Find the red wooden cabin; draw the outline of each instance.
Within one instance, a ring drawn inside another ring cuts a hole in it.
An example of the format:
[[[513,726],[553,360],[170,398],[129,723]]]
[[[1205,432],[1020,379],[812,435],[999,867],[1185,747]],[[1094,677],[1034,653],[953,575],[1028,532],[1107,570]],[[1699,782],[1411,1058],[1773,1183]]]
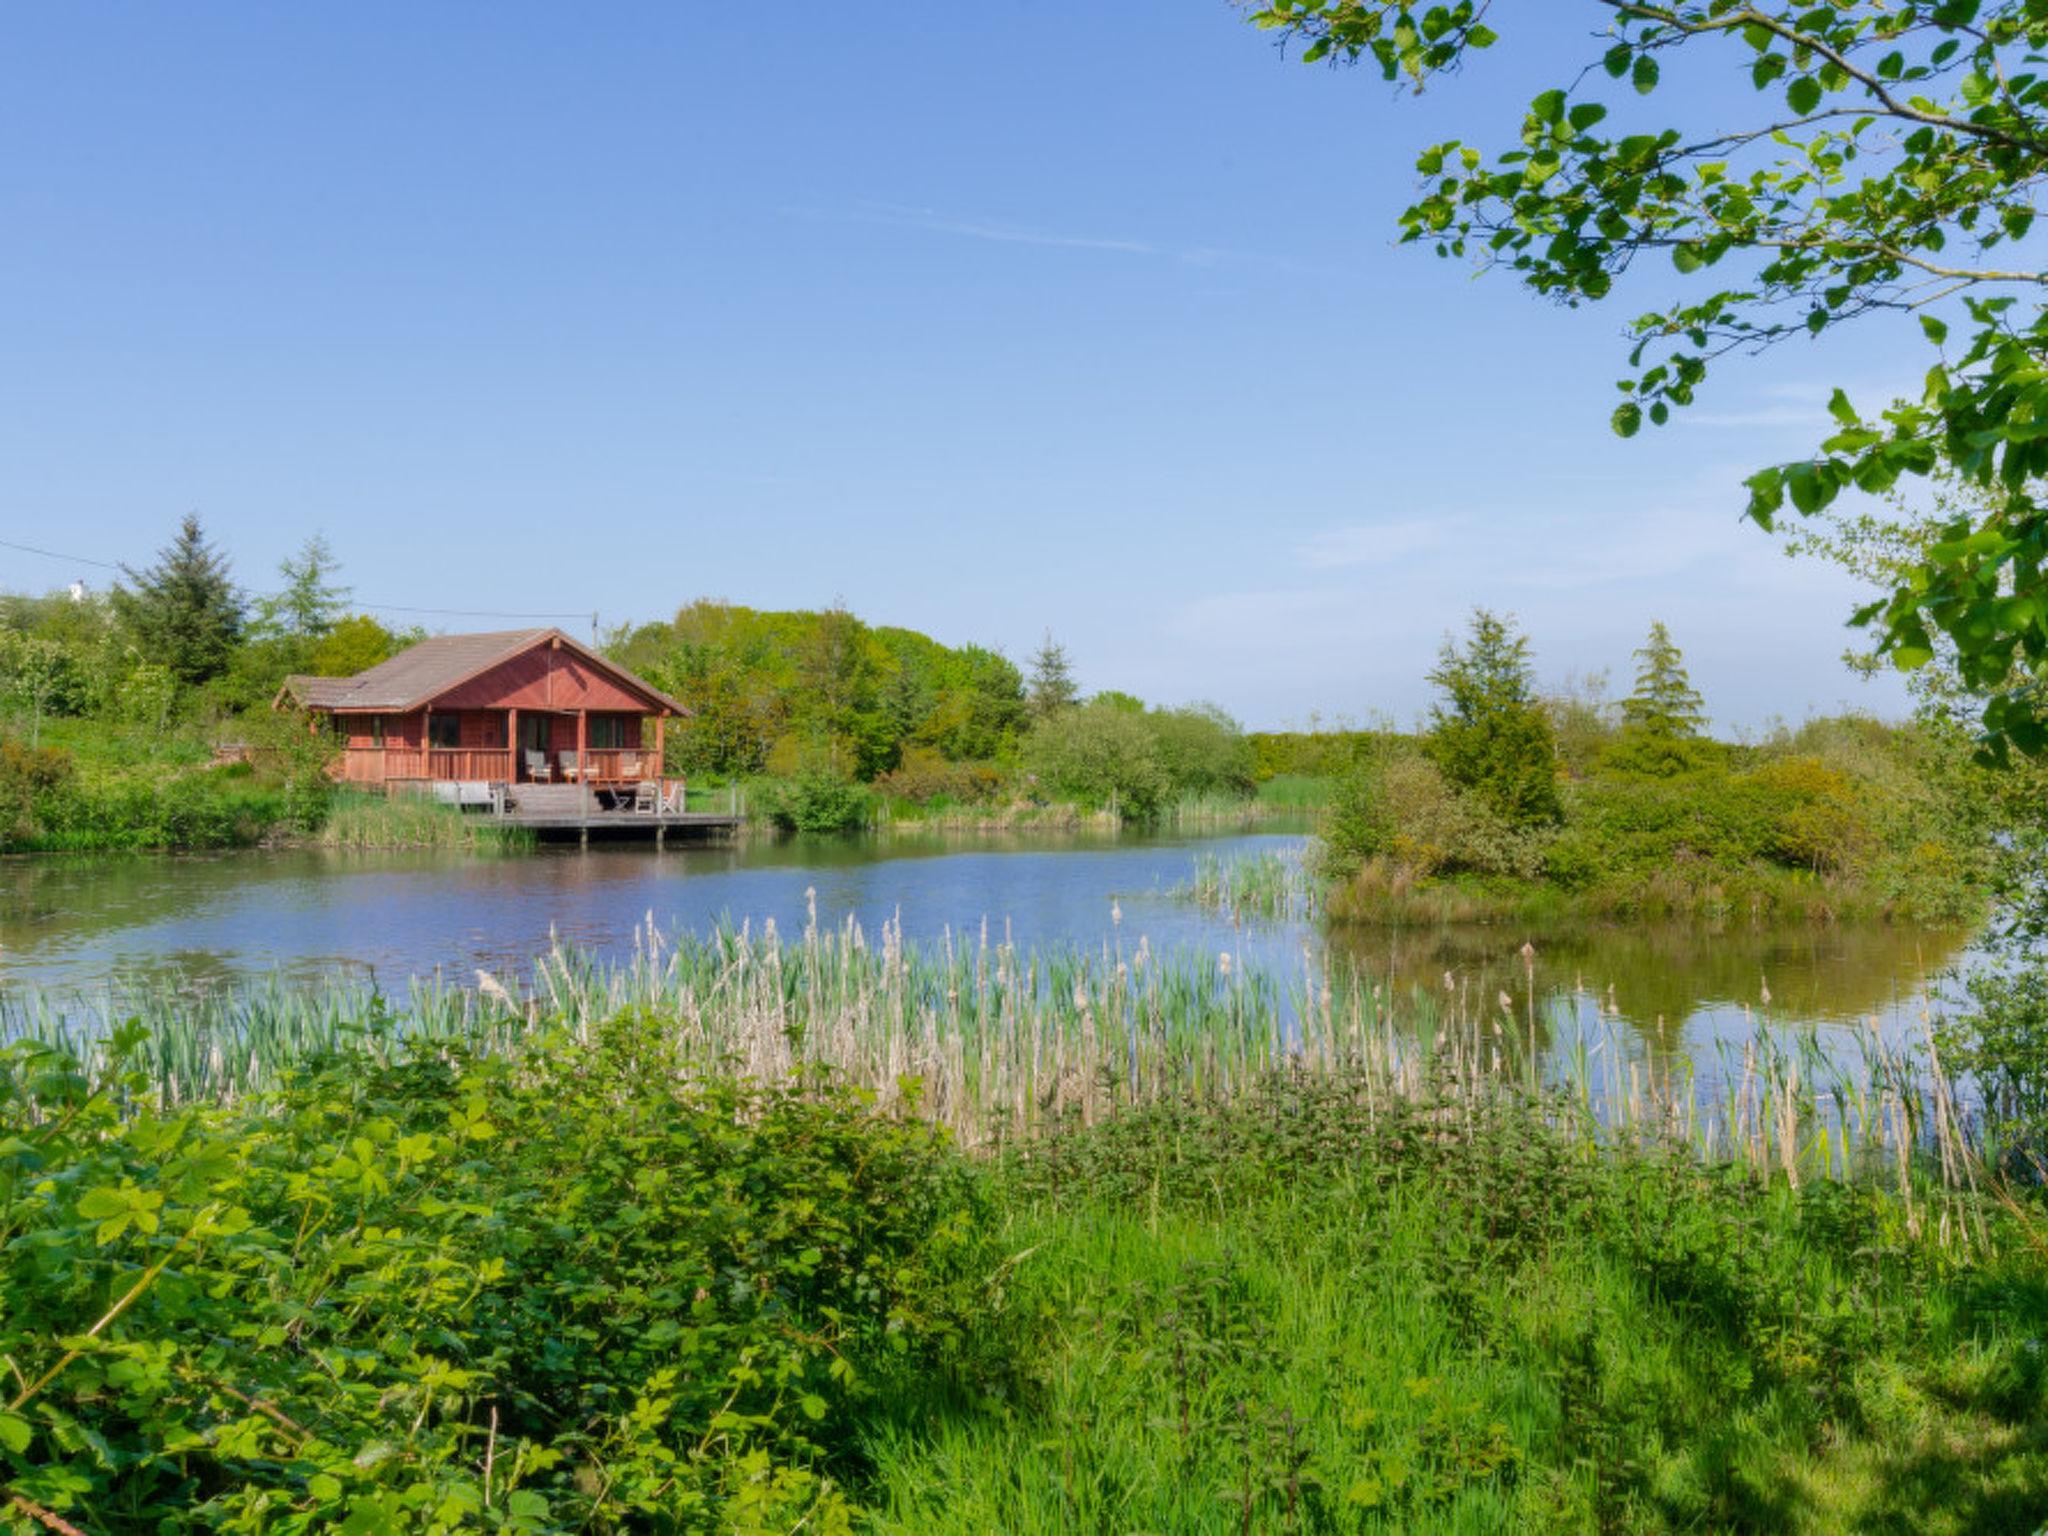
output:
[[[672,698],[555,628],[441,636],[424,640],[362,673],[342,678],[288,677],[277,702],[296,702],[317,718],[329,719],[344,742],[339,774],[345,782],[371,786],[424,781],[485,781],[510,785],[533,783],[619,784],[661,779],[664,722],[690,712]]]

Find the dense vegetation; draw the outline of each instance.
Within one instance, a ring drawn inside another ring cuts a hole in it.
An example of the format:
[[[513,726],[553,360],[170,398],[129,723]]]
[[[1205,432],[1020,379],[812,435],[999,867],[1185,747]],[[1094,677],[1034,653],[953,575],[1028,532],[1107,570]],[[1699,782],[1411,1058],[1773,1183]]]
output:
[[[1462,646],[1448,641],[1433,677],[1441,700],[1420,737],[1361,737],[1355,767],[1341,780],[1324,832],[1325,870],[1337,884],[1330,907],[1339,917],[1393,918],[1560,914],[1844,917],[1865,914],[1937,924],[1981,917],[1993,877],[1992,827],[2002,825],[1998,778],[1973,764],[1965,738],[1927,722],[1897,727],[1858,717],[1815,720],[1748,745],[1714,741],[1703,732],[1703,702],[1687,678],[1678,648],[1661,624],[1651,630],[1633,689],[1617,706],[1589,696],[1540,697],[1526,639],[1502,618],[1478,613]]]
[[[844,609],[772,613],[703,600],[683,608],[671,622],[636,627],[610,640],[611,653],[685,703],[694,716],[670,737],[672,766],[703,779],[755,781],[754,803],[785,828],[823,831],[883,819],[983,824],[1058,823],[1093,811],[1148,821],[1184,800],[1247,799],[1254,784],[1250,752],[1235,722],[1213,707],[1159,708],[1113,690],[1083,699],[1063,649],[1048,636],[1026,672],[995,651],[972,645],[952,649],[913,631],[868,625]]]
[[[997,652],[974,644],[952,649],[911,630],[870,626],[843,609],[772,613],[697,601],[665,623],[629,627],[605,638],[610,654],[683,700],[693,713],[669,734],[669,769],[704,786],[736,786],[753,812],[790,830],[835,830],[895,819],[967,825],[1068,824],[1091,815],[1146,820],[1186,808],[1251,807],[1252,756],[1236,724],[1213,707],[1153,708],[1115,691],[1082,700],[1063,650],[1048,637],[1026,673]],[[463,840],[434,816],[351,807],[342,832],[322,832],[333,811],[324,745],[270,706],[287,674],[346,675],[374,664],[417,637],[351,611],[332,554],[318,537],[280,567],[278,591],[253,598],[234,584],[228,562],[190,517],[150,569],[128,572],[111,593],[0,596],[0,851],[224,846],[315,834],[345,844]]]
[[[530,1011],[504,991],[421,992],[405,1021],[358,993],[207,1008],[211,1043],[177,1012],[99,1037],[79,1056],[23,1039],[0,1056],[0,1352],[14,1367],[0,1415],[6,1520],[17,1530],[686,1531],[2031,1531],[2048,1511],[2043,1216],[2031,1193],[1994,1189],[1917,1055],[1847,1074],[1757,1040],[1756,1071],[1728,1100],[1562,1097],[1535,1089],[1511,1029],[1350,985],[1308,994],[1299,1048],[1283,1048],[1272,987],[1212,962],[936,951],[813,931],[793,945],[729,932],[612,971],[563,955],[541,966]]]

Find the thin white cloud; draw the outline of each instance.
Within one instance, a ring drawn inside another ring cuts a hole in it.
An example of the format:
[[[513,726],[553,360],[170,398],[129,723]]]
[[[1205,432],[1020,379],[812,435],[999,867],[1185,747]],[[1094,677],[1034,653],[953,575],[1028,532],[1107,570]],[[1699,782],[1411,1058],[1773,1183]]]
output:
[[[816,219],[839,219],[896,226],[993,243],[1135,256],[1206,268],[1229,264],[1250,265],[1297,274],[1312,274],[1319,270],[1284,257],[1199,245],[1179,245],[1117,235],[1057,230],[1008,220],[962,215],[938,209],[863,200],[847,209],[833,210],[812,206],[785,209],[792,216]]]
[[[1318,531],[1296,547],[1298,562],[1312,569],[1326,570],[1390,565],[1442,547],[1453,528],[1463,520],[1447,519],[1409,519],[1378,523],[1350,523]]]

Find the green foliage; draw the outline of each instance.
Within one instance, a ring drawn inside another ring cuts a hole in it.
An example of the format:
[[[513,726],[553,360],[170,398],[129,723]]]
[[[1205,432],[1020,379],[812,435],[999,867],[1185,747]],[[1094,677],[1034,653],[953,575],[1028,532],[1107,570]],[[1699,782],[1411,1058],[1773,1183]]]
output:
[[[400,648],[402,641],[372,616],[359,614],[336,619],[311,648],[307,656],[307,670],[315,676],[351,676],[385,661]]]
[[[1057,1135],[1006,1162],[998,1192],[1020,1260],[1004,1283],[1012,1314],[1037,1323],[1017,1348],[1034,1366],[1016,1401],[877,1434],[882,1529],[905,1532],[1262,1531],[2026,1531],[2048,1510],[2048,1455],[2030,1430],[2048,1387],[2032,1341],[2045,1320],[2037,1266],[2022,1249],[1959,1272],[1888,1194],[1869,1186],[1794,1193],[1652,1148],[1599,1157],[1511,1103],[1468,1120],[1448,1096],[1384,1109],[1345,1077],[1298,1073],[1266,1081],[1230,1104],[1191,1094]]]
[[[692,1073],[651,1020],[614,1019],[586,1045],[559,1038],[517,1061],[439,1050],[372,1068],[359,1059],[312,1072],[271,1100],[245,1108],[119,1113],[134,1088],[119,1059],[99,1083],[41,1047],[14,1046],[0,1058],[0,1225],[11,1241],[0,1285],[0,1349],[18,1367],[0,1423],[0,1460],[11,1496],[96,1531],[752,1530],[847,1527],[840,1484],[861,1469],[855,1435],[863,1418],[973,1362],[966,1330],[981,1299],[968,1276],[985,1218],[976,1180],[933,1131],[822,1083],[769,1088]]]
[[[142,573],[123,567],[128,585],[113,592],[114,609],[145,655],[167,668],[181,683],[199,684],[221,675],[230,665],[243,630],[243,603],[229,576],[227,560],[206,542],[196,515],[186,515],[174,542],[160,553],[157,563]]]
[[[340,566],[325,538],[316,533],[307,539],[297,556],[284,559],[278,569],[286,584],[278,593],[257,599],[249,629],[254,637],[283,637],[310,649],[331,634],[343,616],[349,591],[332,580]]]
[[[1032,657],[1027,695],[1030,714],[1034,720],[1041,723],[1072,707],[1077,699],[1078,691],[1064,647],[1058,644],[1048,630],[1039,649]]]
[[[1042,796],[1069,796],[1089,805],[1113,804],[1121,813],[1136,820],[1147,820],[1161,809],[1173,786],[1160,757],[1158,743],[1146,717],[1129,714],[1112,704],[1074,705],[1038,720],[1023,747],[1024,766]]]
[[[1251,732],[1245,737],[1251,753],[1251,772],[1255,781],[1262,784],[1278,777],[1334,779],[1343,775],[1363,756],[1392,735],[1388,732],[1310,730],[1299,732]]]
[[[1559,817],[1556,750],[1548,719],[1536,698],[1528,642],[1509,621],[1484,610],[1473,612],[1467,643],[1462,650],[1447,639],[1429,679],[1443,696],[1433,710],[1426,749],[1449,783],[1476,796],[1510,828],[1522,829],[1554,823]]]
[[[930,749],[955,762],[1000,759],[1014,751],[1025,710],[1022,674],[999,654],[973,645],[950,649],[910,630],[870,627],[842,608],[821,612],[765,612],[703,600],[681,609],[671,623],[642,626],[613,640],[610,654],[670,692],[694,712],[669,735],[670,766],[682,772],[734,777],[791,772],[799,760],[817,755],[847,774],[867,781],[893,770],[912,747]]]
[[[1916,314],[1914,337],[1935,349],[1921,393],[1870,418],[1837,389],[1830,404],[1837,426],[1805,459],[1760,470],[1750,481],[1749,515],[1768,528],[1785,508],[1812,517],[1849,488],[1874,493],[1942,469],[1983,491],[1987,506],[1907,557],[1884,597],[1856,617],[1880,625],[1883,649],[1905,669],[1925,665],[1945,638],[1965,686],[1984,694],[1981,728],[1992,751],[2048,747],[2048,698],[2038,680],[2048,656],[2048,605],[2039,602],[2048,439],[2035,428],[2048,397],[2040,369],[2048,328],[2030,236],[2048,164],[2048,97],[2037,63],[2048,43],[2048,14],[2030,0],[1971,0],[1935,6],[1852,0],[1830,5],[1679,0],[1670,5],[1586,5],[1591,50],[1528,105],[1516,144],[1493,158],[1457,140],[1430,146],[1418,159],[1424,190],[1401,217],[1404,239],[1514,272],[1536,293],[1572,304],[1604,300],[1625,275],[1643,281],[1666,253],[1676,274],[1668,297],[1640,316],[1613,426],[1626,437],[1692,403],[1717,361],[1874,315]],[[1306,57],[1362,60],[1418,89],[1497,41],[1485,5],[1389,0],[1266,0],[1253,19],[1307,39]],[[1724,98],[1708,120],[1675,106],[1663,122],[1647,102],[1674,68],[1694,62],[1709,70],[1739,66],[1757,95],[1750,111]],[[2033,678],[2027,688],[2010,687],[2016,664]]]
[[[1704,700],[1691,683],[1680,651],[1663,622],[1653,622],[1644,647],[1635,652],[1639,665],[1633,692],[1620,704],[1624,728],[1653,738],[1688,739],[1698,736],[1705,722]]]
[[[1175,799],[1223,799],[1242,804],[1252,790],[1250,751],[1235,721],[1211,705],[1132,711],[1120,699],[1099,697],[1039,718],[1023,744],[1023,762],[1040,798],[1067,797],[1091,807],[1113,806],[1122,816],[1141,821],[1158,818]]]
[[[1969,1007],[1960,1014],[1944,1019],[1938,1038],[1948,1069],[1971,1075],[1980,1090],[1993,1141],[2006,1168],[2036,1183],[2048,1183],[2048,966],[2037,955],[2022,953],[2007,965],[1972,976],[1968,981]]]
[[[1005,786],[1005,775],[991,763],[953,762],[931,748],[914,746],[907,749],[897,767],[877,780],[874,786],[876,793],[888,799],[906,801],[918,806],[985,803],[995,798]]]
[[[753,796],[762,814],[783,831],[832,832],[858,829],[866,824],[871,810],[871,793],[864,787],[822,766],[813,766],[783,780],[763,781]]]

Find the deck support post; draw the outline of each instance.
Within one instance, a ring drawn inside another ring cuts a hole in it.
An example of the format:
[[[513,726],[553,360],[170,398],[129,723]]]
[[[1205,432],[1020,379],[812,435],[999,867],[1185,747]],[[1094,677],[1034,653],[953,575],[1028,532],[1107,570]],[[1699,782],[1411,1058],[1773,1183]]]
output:
[[[665,834],[667,829],[665,824],[660,824],[656,826],[655,837],[655,844],[658,852],[665,850]]]
[[[507,764],[508,768],[508,785],[517,785],[520,759],[520,746],[518,737],[519,709],[514,706],[507,709],[506,732]]]
[[[587,847],[587,819],[591,812],[590,776],[587,752],[587,710],[578,710],[576,717],[576,736],[577,776],[581,813],[585,820],[584,843]]]

